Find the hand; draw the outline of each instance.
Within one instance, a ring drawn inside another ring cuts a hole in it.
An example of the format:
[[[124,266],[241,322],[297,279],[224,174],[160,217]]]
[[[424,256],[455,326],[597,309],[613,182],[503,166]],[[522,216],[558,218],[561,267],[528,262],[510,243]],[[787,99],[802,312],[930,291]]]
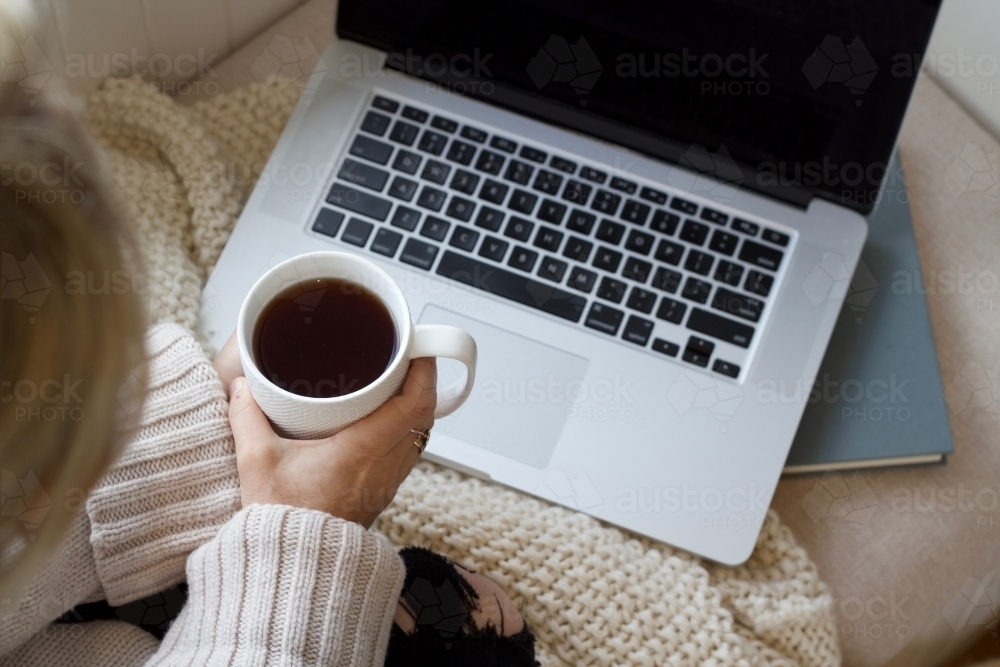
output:
[[[243,507],[253,504],[282,504],[323,511],[368,528],[394,497],[396,492],[419,458],[412,429],[423,430],[431,428],[436,404],[436,361],[431,358],[413,359],[401,392],[369,415],[331,437],[319,440],[291,440],[276,435],[266,417],[256,403],[244,378],[238,376],[231,383],[229,416],[234,436]]]
[[[244,375],[235,331],[227,341],[218,353],[212,363],[221,380],[223,388],[228,394],[232,381],[237,377]]]

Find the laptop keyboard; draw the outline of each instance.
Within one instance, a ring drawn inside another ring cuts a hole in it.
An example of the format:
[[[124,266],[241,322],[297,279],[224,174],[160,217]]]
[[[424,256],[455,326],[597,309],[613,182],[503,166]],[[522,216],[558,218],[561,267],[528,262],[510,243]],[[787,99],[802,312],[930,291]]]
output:
[[[376,94],[350,142],[334,182],[311,228],[317,233],[541,311],[607,336],[734,378],[766,312],[790,238],[789,234],[642,184],[482,128]]]

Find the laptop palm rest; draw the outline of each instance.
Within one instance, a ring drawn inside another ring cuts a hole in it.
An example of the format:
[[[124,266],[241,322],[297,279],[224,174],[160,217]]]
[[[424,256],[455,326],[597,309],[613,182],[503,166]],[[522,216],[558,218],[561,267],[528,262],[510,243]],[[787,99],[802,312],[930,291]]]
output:
[[[475,386],[466,404],[453,415],[437,421],[435,431],[539,469],[546,469],[573,406],[574,388],[584,387],[589,360],[531,339],[433,305],[427,305],[419,318],[420,324],[444,324],[458,327],[470,333],[477,342],[479,356]],[[438,363],[439,384],[449,384],[459,377],[461,365],[441,358]]]

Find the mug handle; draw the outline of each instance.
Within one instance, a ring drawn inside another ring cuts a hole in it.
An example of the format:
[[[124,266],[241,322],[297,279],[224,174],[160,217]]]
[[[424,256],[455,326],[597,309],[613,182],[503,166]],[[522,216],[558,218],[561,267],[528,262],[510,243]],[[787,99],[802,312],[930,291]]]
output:
[[[409,358],[432,357],[446,357],[462,362],[466,368],[466,374],[448,387],[438,388],[435,418],[443,417],[451,414],[463,404],[471,393],[475,378],[477,359],[477,344],[470,334],[456,327],[445,325],[414,325],[414,333]]]

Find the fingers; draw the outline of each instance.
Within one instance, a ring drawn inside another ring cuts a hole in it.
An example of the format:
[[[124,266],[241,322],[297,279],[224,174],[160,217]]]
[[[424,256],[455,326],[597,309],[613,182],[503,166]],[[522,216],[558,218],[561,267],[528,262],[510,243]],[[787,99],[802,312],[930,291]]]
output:
[[[230,390],[230,386],[233,379],[243,375],[242,363],[241,363],[238,344],[235,331],[220,350],[213,361],[212,364],[218,374],[224,388],[228,395]]]
[[[246,451],[255,449],[259,451],[273,439],[277,437],[266,417],[257,404],[250,391],[245,378],[239,377],[232,381],[230,388],[229,418],[235,441],[237,456]]]
[[[408,435],[414,437],[409,431],[422,423],[433,424],[433,415],[436,405],[437,391],[436,360],[432,358],[419,358],[411,361],[409,371],[400,393],[389,400],[372,413],[349,428],[355,430],[355,434],[364,441],[370,443],[382,443],[387,451]]]

